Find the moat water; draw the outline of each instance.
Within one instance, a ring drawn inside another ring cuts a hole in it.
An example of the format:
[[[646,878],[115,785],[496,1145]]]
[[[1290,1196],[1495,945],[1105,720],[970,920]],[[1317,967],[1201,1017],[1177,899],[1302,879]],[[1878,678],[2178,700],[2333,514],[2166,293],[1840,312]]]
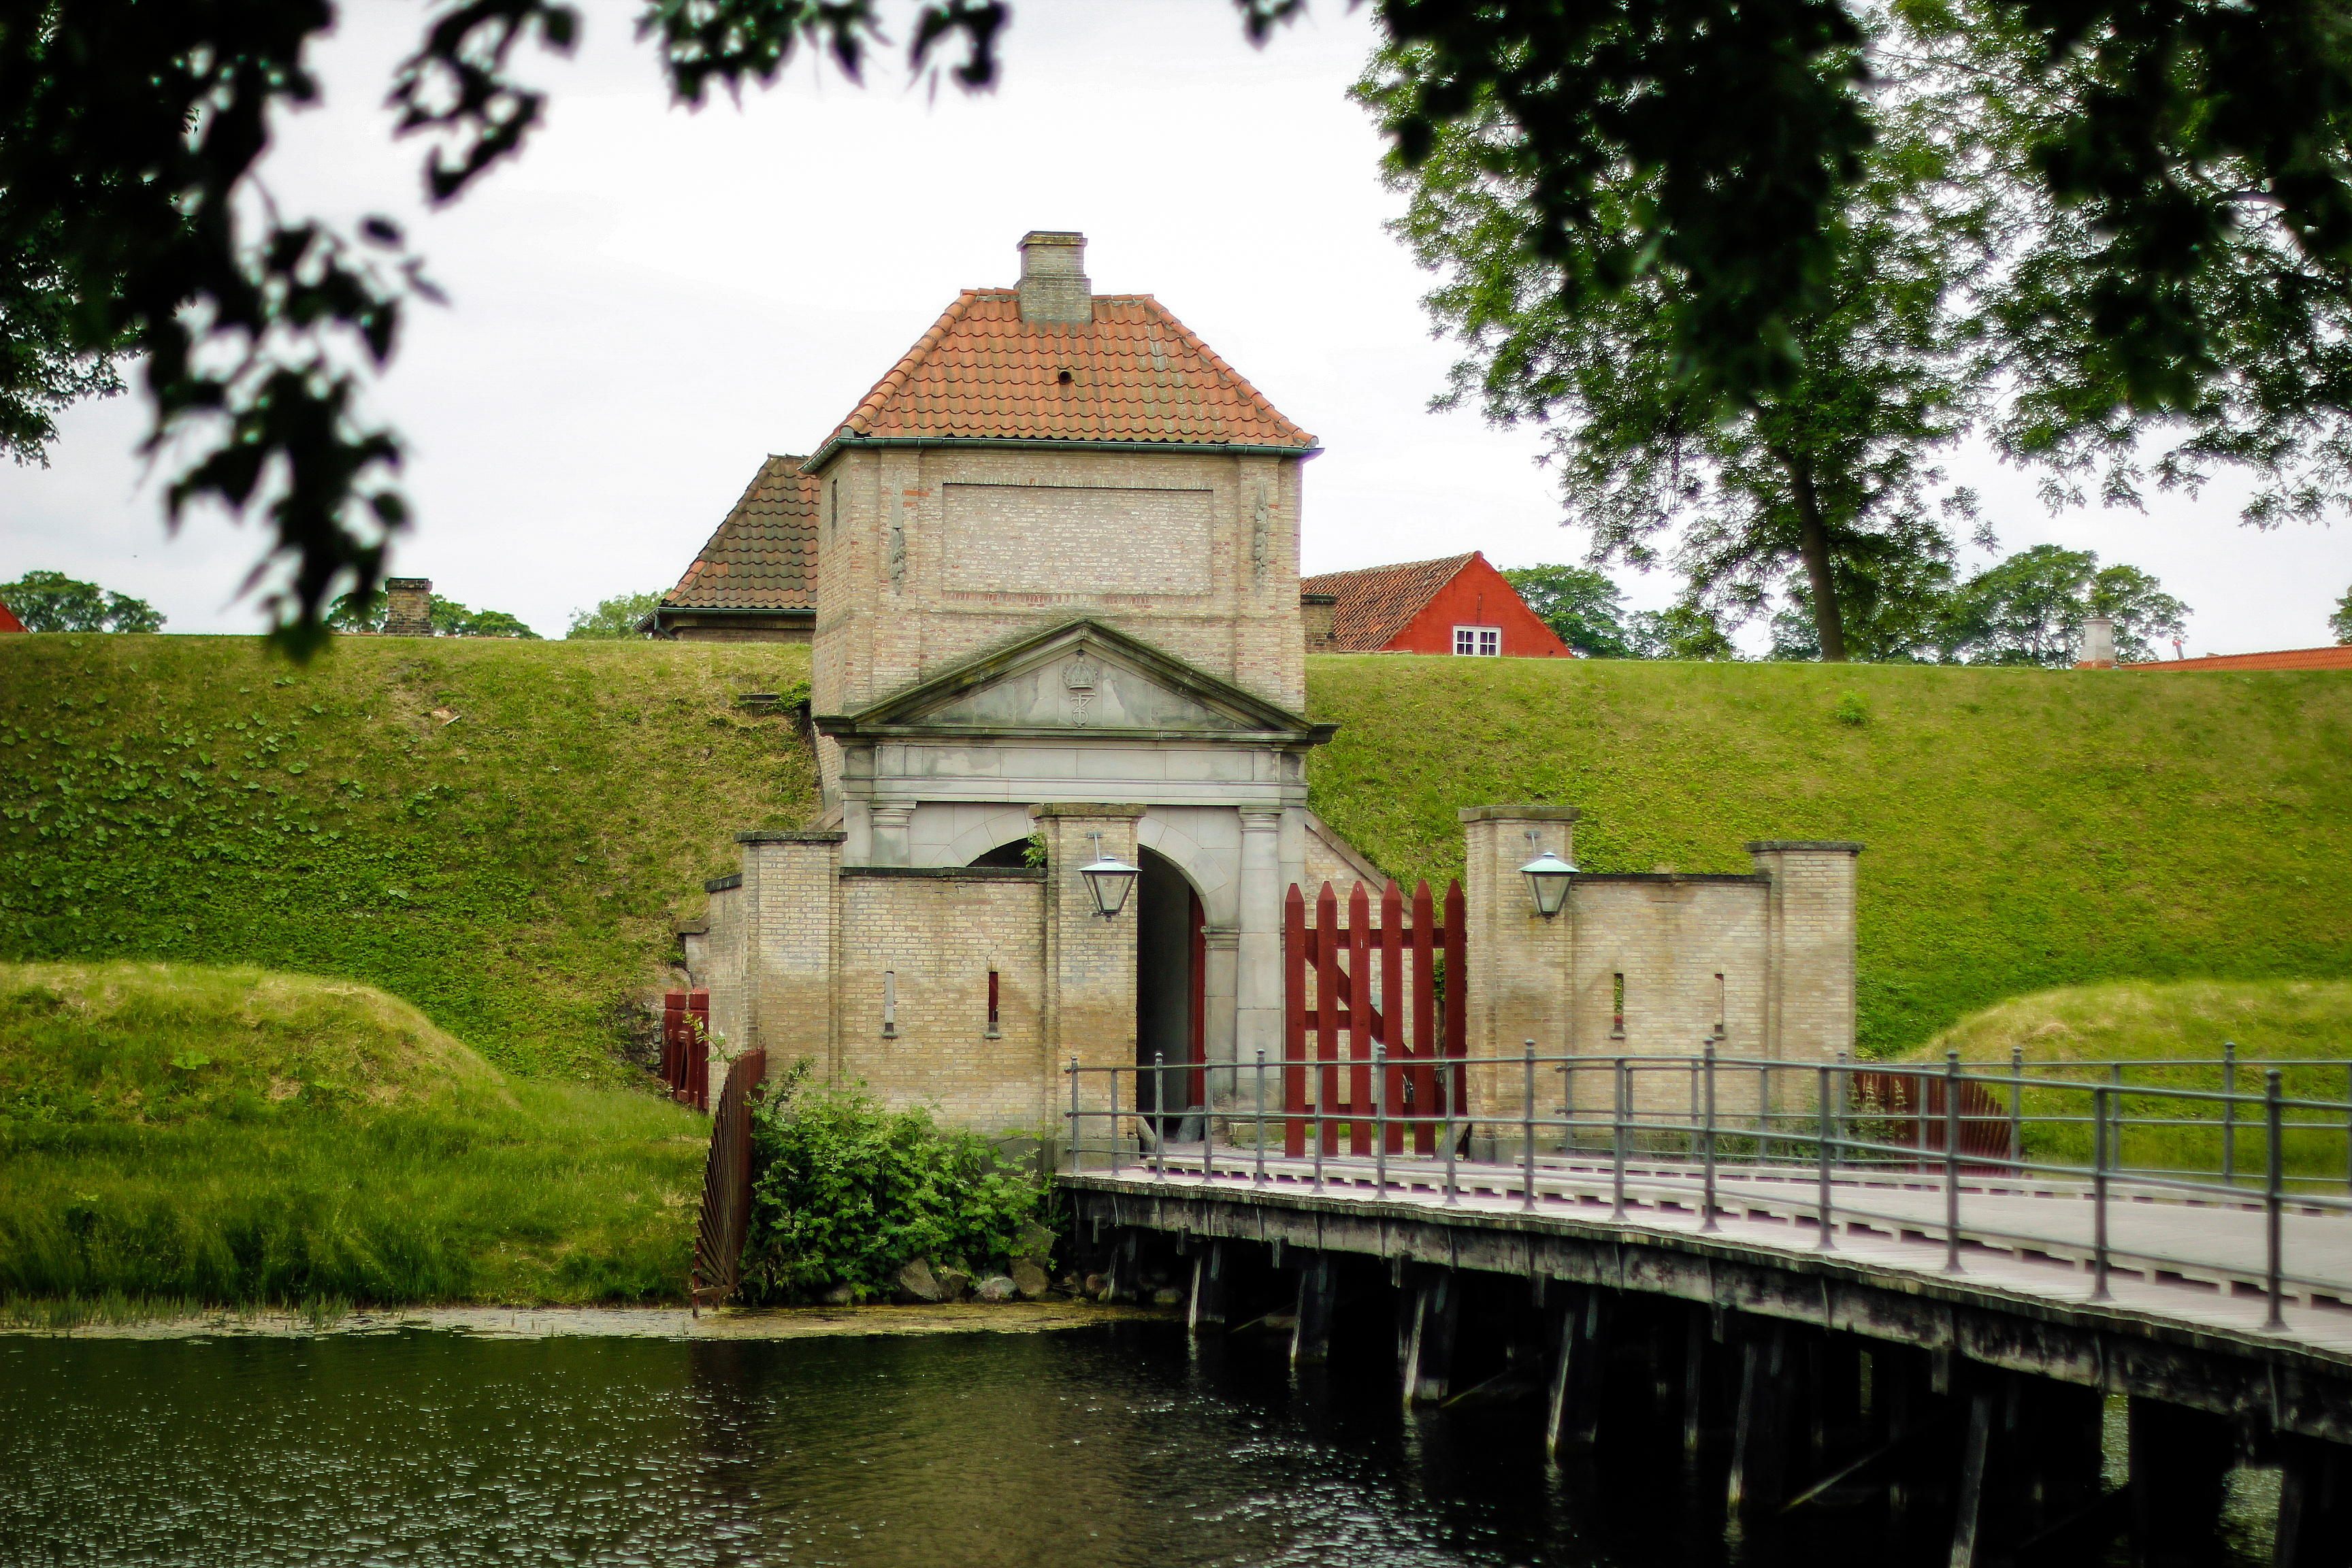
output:
[[[1727,1544],[1720,1524],[1720,1468],[1689,1468],[1664,1438],[1624,1440],[1589,1463],[1546,1465],[1533,1403],[1404,1415],[1389,1376],[1290,1372],[1278,1340],[1193,1343],[1173,1324],[1131,1321],[1066,1331],[719,1342],[574,1338],[505,1340],[424,1331],[292,1338],[121,1340],[0,1336],[0,1564],[702,1564],[1149,1565],[1687,1564],[1938,1561],[1948,1541],[1894,1542],[1869,1512],[1823,1517],[1790,1532]]]

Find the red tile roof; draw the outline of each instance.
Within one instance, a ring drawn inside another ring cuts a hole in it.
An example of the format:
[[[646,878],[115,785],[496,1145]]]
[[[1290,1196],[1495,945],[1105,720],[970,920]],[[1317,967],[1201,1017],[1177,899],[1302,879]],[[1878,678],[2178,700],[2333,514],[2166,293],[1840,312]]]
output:
[[[1024,323],[1013,290],[967,289],[838,426],[834,437],[1014,438],[1314,447],[1314,438],[1276,410],[1255,387],[1149,295],[1095,296],[1091,324]]]
[[[767,457],[749,487],[677,584],[660,602],[665,608],[814,610],[817,565],[817,513],[819,481],[799,472],[804,459],[794,455]]]
[[[1318,575],[1301,579],[1300,593],[1334,595],[1333,639],[1328,651],[1374,651],[1383,647],[1476,555],[1475,552],[1455,556]]]
[[[2136,670],[2219,671],[2234,670],[2294,670],[2336,668],[2352,668],[2352,644],[2236,655],[2210,656],[2191,658],[2118,665],[2119,668]]]
[[[17,633],[24,633],[27,630],[11,610],[4,604],[0,604],[0,634]]]

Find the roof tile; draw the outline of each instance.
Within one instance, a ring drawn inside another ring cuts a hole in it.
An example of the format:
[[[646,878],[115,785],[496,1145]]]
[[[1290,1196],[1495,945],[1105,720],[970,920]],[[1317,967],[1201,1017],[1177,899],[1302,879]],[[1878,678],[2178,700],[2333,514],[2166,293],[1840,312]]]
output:
[[[1301,579],[1300,593],[1334,595],[1333,639],[1328,651],[1376,651],[1385,647],[1475,555],[1475,552],[1455,556],[1323,574]]]
[[[819,480],[798,472],[804,459],[796,456],[771,456],[765,459],[749,487],[677,584],[660,602],[667,608],[814,610],[817,571],[816,512]]]
[[[1178,444],[1312,447],[1315,438],[1281,415],[1253,386],[1150,296],[1097,296],[1091,323],[1071,326],[1024,323],[1013,289],[965,290],[866,397],[836,431],[836,437],[1150,440]]]

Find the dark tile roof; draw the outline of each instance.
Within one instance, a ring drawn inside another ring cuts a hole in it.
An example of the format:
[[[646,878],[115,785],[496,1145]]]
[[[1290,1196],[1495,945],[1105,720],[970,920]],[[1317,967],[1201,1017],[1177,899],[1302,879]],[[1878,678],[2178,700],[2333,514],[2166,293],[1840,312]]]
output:
[[[1474,552],[1455,556],[1317,575],[1301,579],[1300,593],[1328,595],[1334,596],[1333,640],[1327,651],[1375,651],[1386,646],[1477,553]]]
[[[798,471],[805,459],[796,456],[767,457],[747,489],[677,584],[660,602],[667,609],[814,610],[817,565],[817,503],[819,481]]]
[[[1277,412],[1252,385],[1150,295],[1095,296],[1090,324],[1024,323],[1014,291],[967,289],[877,384],[835,433],[842,436],[1097,440],[1313,447],[1315,438]]]

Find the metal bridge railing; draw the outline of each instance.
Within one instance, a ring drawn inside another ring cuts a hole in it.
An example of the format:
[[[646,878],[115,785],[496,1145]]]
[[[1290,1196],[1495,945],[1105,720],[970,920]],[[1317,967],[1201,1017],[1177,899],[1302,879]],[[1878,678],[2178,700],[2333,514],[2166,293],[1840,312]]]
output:
[[[2215,1059],[2029,1064],[2015,1051],[2004,1070],[1964,1066],[1952,1051],[1941,1066],[1847,1062],[1809,1064],[1723,1056],[1711,1039],[1695,1055],[1540,1055],[1530,1039],[1520,1056],[1450,1058],[1432,1106],[1412,1104],[1410,1078],[1376,1045],[1366,1061],[1325,1058],[1305,1064],[1318,1092],[1302,1110],[1279,1105],[1281,1062],[1087,1066],[1068,1064],[1067,1170],[1122,1172],[1136,1163],[1164,1181],[1177,1128],[1201,1117],[1198,1157],[1203,1177],[1269,1182],[1268,1144],[1286,1122],[1307,1123],[1307,1161],[1275,1155],[1278,1172],[1325,1185],[1327,1164],[1345,1164],[1350,1185],[1369,1164],[1376,1191],[1390,1193],[1391,1165],[1434,1176],[1441,1160],[1443,1205],[1461,1204],[1462,1168],[1517,1170],[1521,1207],[1536,1208],[1538,1173],[1591,1160],[1608,1161],[1613,1219],[1626,1217],[1628,1184],[1696,1194],[1704,1232],[1716,1230],[1726,1167],[1750,1194],[1757,1182],[1809,1181],[1818,1249],[1834,1249],[1836,1223],[1879,1219],[1916,1227],[1918,1215],[1870,1207],[1871,1188],[1940,1189],[1947,1271],[1961,1273],[1963,1237],[2073,1249],[2075,1238],[1965,1222],[1962,1195],[2031,1187],[2031,1196],[2092,1203],[2093,1299],[2105,1300],[2115,1258],[2179,1267],[2181,1257],[2116,1244],[2108,1223],[2119,1185],[2129,1201],[2172,1195],[2206,1212],[2261,1214],[2269,1329],[2281,1329],[2287,1285],[2352,1296],[2352,1279],[2295,1272],[2285,1255],[2283,1219],[2290,1206],[2306,1215],[2352,1215],[2352,1197],[2316,1189],[2352,1186],[2352,1065],[2341,1059],[2241,1060],[2233,1047]],[[2163,1131],[2171,1148],[2210,1129],[2221,1148],[2211,1170],[2127,1162],[2126,1133]],[[2286,1095],[2287,1072],[2347,1076],[2345,1099]],[[1252,1151],[1249,1173],[1217,1169],[1208,1131],[1222,1122],[1231,1149]],[[1404,1155],[1415,1130],[1435,1131],[1438,1159]],[[2221,1088],[2147,1081],[2215,1068]],[[1564,1101],[1542,1107],[1538,1089],[1558,1076]],[[1180,1105],[1202,1080],[1214,1105]],[[1368,1103],[1343,1098],[1359,1068]],[[2259,1093],[2237,1087],[2259,1071]],[[1468,1158],[1482,1142],[1495,1157]],[[2080,1141],[2085,1158],[2063,1157]]]

